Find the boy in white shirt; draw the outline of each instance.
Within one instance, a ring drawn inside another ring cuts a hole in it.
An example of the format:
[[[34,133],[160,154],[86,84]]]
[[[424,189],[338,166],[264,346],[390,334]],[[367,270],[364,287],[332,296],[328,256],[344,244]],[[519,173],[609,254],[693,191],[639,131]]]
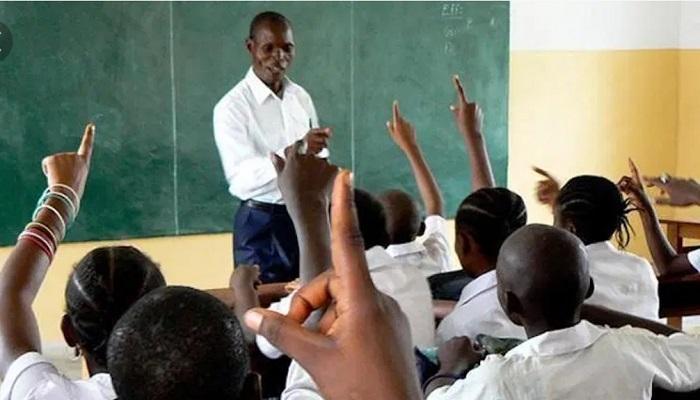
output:
[[[628,327],[620,329],[600,328],[580,319],[583,300],[594,291],[588,271],[587,253],[581,241],[571,234],[559,229],[543,225],[530,225],[517,231],[506,240],[498,257],[497,270],[499,301],[511,321],[523,327],[529,339],[503,356],[489,356],[462,378],[463,374],[481,360],[481,354],[467,338],[455,338],[440,350],[441,371],[426,382],[425,390],[428,400],[455,399],[603,399],[650,399],[653,385],[673,391],[688,391],[700,388],[700,371],[695,366],[695,360],[700,359],[700,340],[674,331],[670,328],[649,322],[648,326],[671,337],[658,336],[649,331]]]

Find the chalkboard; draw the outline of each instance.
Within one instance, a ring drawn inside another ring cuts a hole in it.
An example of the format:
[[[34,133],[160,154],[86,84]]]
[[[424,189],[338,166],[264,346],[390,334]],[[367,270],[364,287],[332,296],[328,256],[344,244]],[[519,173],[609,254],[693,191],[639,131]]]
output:
[[[460,73],[471,96],[483,106],[486,117],[485,133],[498,184],[506,185],[509,9],[507,3],[453,2],[273,2],[200,2],[16,3],[0,2],[0,21],[13,33],[12,53],[0,61],[0,180],[5,185],[0,197],[0,244],[10,244],[30,217],[33,204],[45,185],[39,164],[44,155],[76,147],[85,122],[92,120],[98,125],[93,165],[80,218],[67,238],[73,241],[230,231],[237,201],[229,194],[213,139],[212,110],[217,101],[242,78],[251,61],[243,45],[251,18],[262,10],[280,11],[292,21],[298,52],[289,76],[307,89],[313,98],[322,124],[335,128],[330,154],[334,163],[354,169],[358,186],[377,192],[390,188],[403,188],[417,194],[408,164],[386,135],[385,121],[389,118],[391,101],[397,98],[405,115],[415,124],[423,149],[444,193],[449,213],[470,190],[468,164],[462,143],[455,130],[448,106],[455,100],[450,75]]]

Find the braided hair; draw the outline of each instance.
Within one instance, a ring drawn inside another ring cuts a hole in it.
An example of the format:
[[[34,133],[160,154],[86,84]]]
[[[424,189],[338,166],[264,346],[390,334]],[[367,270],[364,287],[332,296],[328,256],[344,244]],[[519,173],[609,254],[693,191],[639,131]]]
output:
[[[460,205],[455,218],[456,228],[467,232],[479,246],[484,256],[495,260],[503,243],[513,232],[526,224],[527,220],[527,213],[525,205],[521,197],[517,194],[505,188],[482,188],[472,193],[464,199]]]
[[[582,175],[570,179],[560,191],[555,204],[555,211],[559,219],[573,224],[576,234],[586,245],[609,240],[614,236],[619,246],[623,248],[629,244],[630,238],[630,232],[634,232],[627,217],[628,213],[635,210],[629,199],[624,199],[618,188],[612,181],[600,176]]]
[[[165,286],[165,280],[158,267],[150,258],[135,248],[128,246],[102,247],[93,250],[81,259],[71,273],[65,290],[66,312],[75,330],[79,346],[87,351],[99,365],[106,366],[107,342],[115,324],[133,303],[154,289]]]

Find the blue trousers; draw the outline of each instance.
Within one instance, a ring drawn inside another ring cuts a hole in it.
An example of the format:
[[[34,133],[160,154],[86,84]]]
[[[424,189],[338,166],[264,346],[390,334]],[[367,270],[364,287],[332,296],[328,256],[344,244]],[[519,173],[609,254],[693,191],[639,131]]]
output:
[[[260,279],[263,283],[286,282],[296,279],[299,275],[299,252],[295,229],[284,205],[245,202],[243,201],[235,216],[233,231],[233,243],[235,264],[258,264],[261,272]]]

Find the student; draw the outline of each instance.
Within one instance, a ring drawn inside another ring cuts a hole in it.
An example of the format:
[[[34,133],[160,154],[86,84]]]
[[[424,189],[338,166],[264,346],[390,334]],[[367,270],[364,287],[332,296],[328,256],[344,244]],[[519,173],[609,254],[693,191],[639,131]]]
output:
[[[362,399],[390,399],[417,400],[422,398],[414,365],[412,345],[408,332],[408,320],[396,301],[377,289],[370,275],[365,250],[353,205],[352,175],[347,171],[341,171],[335,180],[331,210],[331,229],[332,267],[300,289],[293,299],[287,316],[260,308],[249,310],[244,317],[248,328],[263,336],[295,360],[313,377],[323,398],[330,400],[353,398]],[[316,311],[324,312],[321,318],[324,323],[317,329],[304,329],[300,324]]]
[[[621,190],[628,195],[639,212],[644,229],[646,240],[656,267],[660,277],[671,275],[683,275],[697,273],[700,269],[700,250],[696,250],[686,254],[677,254],[662,232],[654,207],[644,188],[637,168],[633,161],[629,159],[630,176],[624,176],[618,184]],[[649,181],[664,188],[669,195],[669,200],[661,200],[657,199],[657,203],[679,204],[688,204],[690,196],[683,194],[684,187],[693,185],[687,181],[665,178],[663,183],[661,178],[648,178]]]
[[[65,233],[66,224],[76,218],[89,169],[95,127],[90,123],[86,128],[78,153],[63,153],[47,157],[42,163],[49,189],[35,218],[20,235],[18,242],[6,262],[0,277],[0,366],[3,379],[0,394],[1,400],[24,399],[114,399],[115,395],[107,368],[106,355],[108,338],[114,325],[124,312],[139,298],[154,289],[165,285],[165,281],[156,264],[134,247],[104,247],[93,250],[80,260],[69,276],[65,292],[66,310],[61,323],[61,329],[67,344],[84,356],[90,376],[88,380],[71,381],[60,373],[55,366],[40,354],[41,346],[36,320],[31,307],[59,244]]]
[[[108,362],[115,389],[120,399],[139,400],[194,400],[223,399],[260,400],[259,389],[255,375],[249,374],[249,360],[246,346],[238,320],[226,305],[207,293],[187,287],[167,287],[152,291],[134,304],[117,323],[109,341],[108,352]]]
[[[414,344],[419,347],[430,347],[434,345],[434,326],[431,297],[427,282],[418,268],[414,265],[399,263],[386,252],[385,248],[389,243],[389,236],[386,229],[386,219],[382,204],[368,192],[357,189],[355,195],[359,224],[365,246],[371,277],[379,290],[394,298],[408,316],[410,323],[410,331]],[[327,189],[335,174],[320,174],[320,179],[313,180],[303,177],[307,174],[313,174],[328,165],[327,161],[290,150],[287,154],[287,161],[280,166],[281,160],[277,160],[280,172],[280,187],[295,224],[295,228],[299,226],[298,236],[303,238],[310,232],[325,232],[325,235],[309,236],[304,249],[300,249],[300,253],[322,254],[310,259],[308,266],[315,269],[316,276],[330,264],[330,239],[327,207],[312,207],[323,212],[314,212],[308,208],[310,204],[316,204],[314,198],[319,197],[327,198]],[[270,358],[278,358],[282,353],[260,336],[256,336],[256,342],[259,349]],[[278,302],[271,305],[270,309],[285,314],[293,300],[294,293]],[[286,201],[299,196],[306,196],[295,201]],[[303,271],[303,275],[310,276],[314,274]],[[302,264],[305,270],[308,265]]]
[[[530,225],[520,229],[507,239],[498,258],[498,298],[505,312],[514,324],[522,325],[529,339],[503,356],[490,356],[483,361],[468,339],[457,338],[440,350],[441,371],[427,382],[425,392],[428,400],[455,399],[650,399],[652,385],[675,391],[690,391],[700,387],[700,371],[695,366],[700,354],[700,340],[649,321],[647,325],[665,337],[646,330],[628,327],[620,329],[601,328],[579,319],[584,299],[593,293],[592,281],[588,272],[587,253],[582,242],[575,236],[563,230],[543,225]],[[479,360],[481,364],[464,375]]]
[[[443,199],[437,184],[425,160],[418,144],[413,126],[400,114],[398,101],[395,101],[392,108],[392,120],[387,122],[387,128],[392,139],[408,159],[421,195],[427,216],[422,223],[419,208],[409,194],[401,190],[392,190],[384,192],[379,198],[385,207],[390,244],[386,249],[387,253],[399,261],[416,265],[426,277],[442,272],[446,272],[452,269],[449,254],[449,246],[443,208]]]
[[[649,319],[658,319],[659,304],[657,279],[649,262],[643,258],[615,248],[611,242],[614,235],[618,246],[624,248],[630,240],[630,227],[627,215],[632,209],[629,201],[624,200],[619,188],[605,177],[582,175],[570,179],[556,194],[553,205],[554,225],[572,232],[584,242],[589,255],[590,273],[595,285],[595,291],[586,304],[598,305]],[[550,174],[547,179],[553,180]]]

